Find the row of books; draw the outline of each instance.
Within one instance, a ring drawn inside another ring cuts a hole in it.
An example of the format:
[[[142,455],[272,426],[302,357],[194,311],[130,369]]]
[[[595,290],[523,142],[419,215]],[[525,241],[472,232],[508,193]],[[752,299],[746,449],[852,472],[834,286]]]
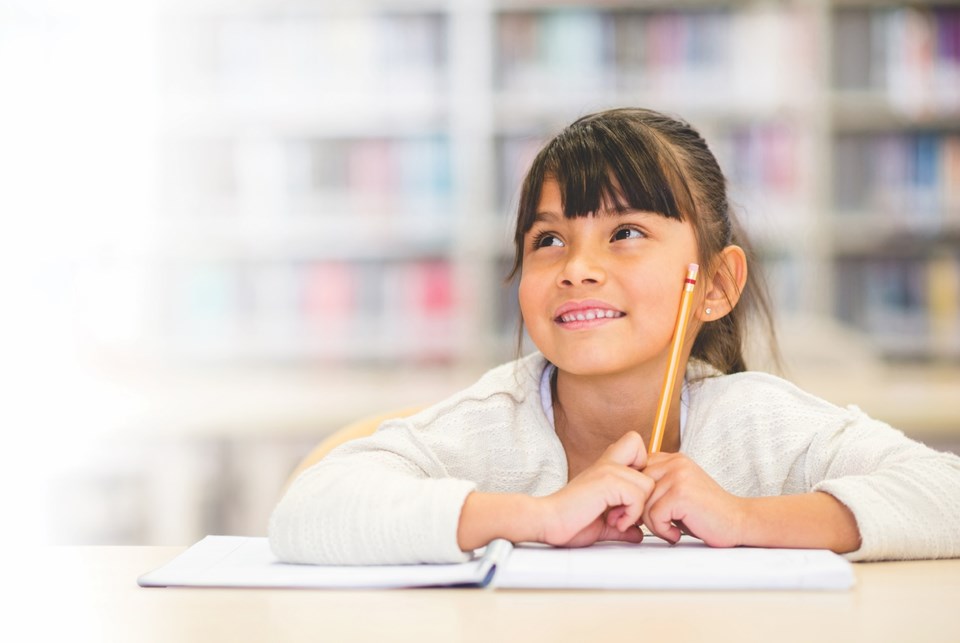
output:
[[[456,351],[457,315],[462,306],[457,295],[452,264],[442,259],[419,259],[404,262],[378,261],[238,263],[187,265],[174,269],[165,281],[162,332],[170,353],[199,358],[334,359],[357,361],[399,359],[450,359]]]
[[[835,297],[835,309],[839,318],[868,333],[883,352],[895,357],[960,357],[960,255],[954,254],[931,257],[847,258],[838,261]]]
[[[305,140],[291,141],[287,147],[288,185],[293,193],[307,193],[331,191],[370,192],[392,194],[416,193],[449,194],[451,187],[449,142],[444,136],[395,139],[379,138]]]
[[[293,139],[276,141],[212,138],[171,141],[165,146],[162,165],[162,192],[173,210],[196,197],[248,197],[253,201],[272,200],[274,209],[284,200],[310,199],[313,211],[355,211],[416,210],[422,214],[424,206],[437,211],[447,209],[452,192],[450,147],[446,136],[374,137],[359,138]]]
[[[507,90],[580,89],[618,88],[696,94],[700,105],[727,100],[731,94],[754,99],[781,91],[795,92],[813,82],[808,18],[802,10],[789,7],[748,7],[735,9],[723,6],[649,10],[637,9],[554,8],[530,11],[499,10],[495,19],[496,86]],[[448,24],[443,12],[332,13],[225,16],[203,20],[167,19],[161,34],[164,87],[169,91],[208,93],[211,89],[245,95],[363,92],[440,91],[446,87]]]
[[[708,141],[733,188],[745,192],[771,193],[784,196],[797,196],[806,186],[802,168],[810,153],[806,146],[807,138],[796,124],[775,122],[746,126],[738,126],[708,136]]]
[[[949,111],[960,107],[960,7],[946,5],[933,8],[908,7],[850,8],[837,11],[834,23],[834,85],[841,89],[870,90],[885,94],[892,105],[911,111]]]
[[[212,88],[229,93],[251,94],[328,92],[332,87],[339,91],[435,90],[445,82],[446,54],[446,20],[440,13],[399,12],[388,14],[355,14],[339,12],[291,13],[279,10],[260,16],[228,15],[202,20],[181,17],[169,18],[162,24],[160,38],[164,85],[168,91],[208,91]]]
[[[840,211],[868,212],[908,223],[925,224],[960,223],[960,134],[912,133],[848,133],[839,136],[835,143],[835,202]]]
[[[666,10],[567,8],[498,12],[496,22],[497,73],[500,87],[519,89],[558,82],[558,87],[631,87],[741,90],[786,75],[791,86],[798,82],[797,70],[811,77],[810,54],[810,16],[801,9],[786,7],[731,7],[721,6]],[[223,89],[261,92],[280,89],[300,93],[315,86],[343,90],[435,89],[443,85],[447,58],[447,19],[442,13],[425,11],[360,14],[268,14],[261,16],[226,16],[204,20],[168,19],[163,25],[161,57],[168,86],[209,87],[211,81]],[[833,21],[834,75],[837,87],[888,90],[890,97],[915,96],[917,89],[937,104],[956,105],[958,100],[960,9],[948,5],[934,9],[911,7],[838,8]]]
[[[802,11],[788,7],[757,7],[733,10],[729,7],[673,10],[630,10],[558,9],[535,12],[506,12],[499,15],[497,34],[497,85],[504,89],[518,91],[614,89],[671,93],[675,96],[697,96],[697,105],[725,104],[734,98],[757,100],[801,91],[813,81],[808,21]]]

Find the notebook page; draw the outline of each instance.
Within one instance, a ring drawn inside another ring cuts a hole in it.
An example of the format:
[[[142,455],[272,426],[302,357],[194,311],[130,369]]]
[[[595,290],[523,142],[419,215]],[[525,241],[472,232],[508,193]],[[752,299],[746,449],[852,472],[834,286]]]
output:
[[[741,548],[720,549],[708,547],[697,539],[685,536],[676,547],[651,536],[639,545],[621,543],[601,543],[587,548],[567,549],[524,544],[515,546],[494,579],[494,586],[504,588],[687,589],[847,589],[853,586],[854,576],[850,563],[840,556],[825,550]]]
[[[464,585],[483,585],[488,581],[499,557],[509,550],[509,543],[495,540],[484,554],[464,563],[456,564],[360,566],[333,566],[288,564],[279,562],[270,550],[267,538],[228,536],[208,536],[164,566],[139,578],[138,583],[142,586],[300,588],[389,588]]]

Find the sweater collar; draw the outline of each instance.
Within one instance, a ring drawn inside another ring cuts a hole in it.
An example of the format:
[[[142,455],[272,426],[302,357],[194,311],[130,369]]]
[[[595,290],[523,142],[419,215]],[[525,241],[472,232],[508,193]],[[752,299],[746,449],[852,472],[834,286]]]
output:
[[[682,444],[687,420],[689,404],[689,381],[711,376],[717,374],[717,370],[710,365],[697,360],[691,360],[688,364],[687,371],[681,388],[680,407],[680,439]],[[552,392],[551,379],[557,367],[543,358],[539,384],[539,391],[542,409],[551,426],[555,430],[555,423],[552,399]]]

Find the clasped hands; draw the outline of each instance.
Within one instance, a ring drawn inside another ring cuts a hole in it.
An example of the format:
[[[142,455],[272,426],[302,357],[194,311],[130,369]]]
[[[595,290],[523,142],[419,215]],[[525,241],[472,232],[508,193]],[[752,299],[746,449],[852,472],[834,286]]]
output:
[[[726,492],[702,469],[685,455],[678,453],[648,453],[640,434],[628,432],[604,451],[600,458],[554,494],[541,498],[544,519],[540,541],[555,546],[580,547],[611,540],[639,543],[644,537],[639,525],[643,524],[655,535],[671,543],[677,542],[683,532],[694,535],[710,546],[727,547],[741,544],[741,529],[745,508],[742,499]]]

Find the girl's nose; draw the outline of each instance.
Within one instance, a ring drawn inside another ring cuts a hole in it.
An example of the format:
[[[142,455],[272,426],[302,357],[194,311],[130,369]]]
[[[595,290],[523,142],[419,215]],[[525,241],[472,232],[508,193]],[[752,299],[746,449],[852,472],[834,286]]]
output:
[[[588,252],[582,250],[570,253],[558,276],[558,284],[562,287],[570,287],[582,285],[601,284],[605,279],[605,270],[595,256]]]

